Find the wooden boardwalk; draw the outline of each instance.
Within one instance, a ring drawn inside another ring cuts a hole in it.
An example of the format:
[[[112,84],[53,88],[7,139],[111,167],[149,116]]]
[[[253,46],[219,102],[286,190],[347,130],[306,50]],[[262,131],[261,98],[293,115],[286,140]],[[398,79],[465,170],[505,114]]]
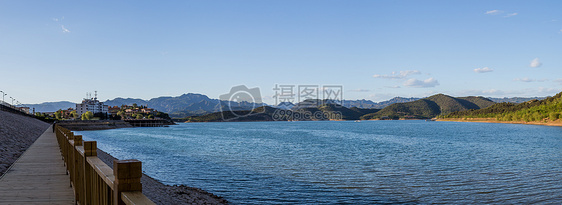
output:
[[[70,186],[70,177],[67,175],[55,134],[52,131],[52,126],[45,131],[0,179],[0,204],[75,204],[73,189]]]

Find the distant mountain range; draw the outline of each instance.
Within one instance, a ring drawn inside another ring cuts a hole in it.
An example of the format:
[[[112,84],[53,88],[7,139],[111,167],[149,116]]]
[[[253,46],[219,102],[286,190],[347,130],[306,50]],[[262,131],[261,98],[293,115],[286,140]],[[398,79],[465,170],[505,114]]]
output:
[[[234,110],[249,110],[263,105],[254,106],[253,104],[244,102],[222,102],[217,99],[212,99],[205,95],[199,94],[189,93],[174,97],[163,97],[153,98],[147,101],[142,99],[122,98],[118,98],[106,101],[104,103],[111,106],[131,105],[135,103],[139,105],[145,105],[151,108],[153,108],[159,111],[168,113],[173,118],[180,118],[190,116],[202,115],[221,111],[221,107],[226,110],[228,108]]]
[[[233,110],[250,110],[259,107],[248,103],[226,102],[220,103],[221,101],[217,99],[212,99],[205,95],[200,94],[188,93],[180,96],[172,97],[159,97],[146,100],[135,98],[117,98],[103,102],[110,106],[133,105],[133,104],[144,105],[169,114],[173,118],[183,118],[189,116],[198,116],[221,111],[221,107],[231,106]],[[420,98],[410,98],[396,97],[389,100],[376,103],[370,100],[343,100],[343,106],[349,108],[356,107],[360,109],[382,109],[397,103],[405,103],[420,100]],[[35,112],[53,112],[60,109],[76,108],[75,103],[66,101],[49,102],[38,104],[25,104],[24,106],[35,108]],[[516,97],[512,98],[489,98],[495,102],[506,102],[519,103],[534,99],[545,99],[540,97],[530,98],[525,98]],[[295,105],[287,102],[273,107],[283,109],[292,109]]]
[[[505,97],[503,98],[487,98],[494,102],[499,103],[507,102],[512,103],[516,103],[516,104],[525,102],[533,100],[542,100],[547,98],[549,97],[511,97],[509,98]]]
[[[295,105],[289,110],[271,107],[267,106],[252,110],[243,111],[236,114],[228,111],[213,113],[205,115],[185,118],[184,120],[190,122],[211,122],[234,121],[271,121],[275,120],[286,121],[332,120],[357,120],[361,119],[365,120],[378,119],[426,119],[435,117],[439,115],[462,111],[473,110],[485,108],[492,106],[497,103],[483,97],[461,97],[457,98],[442,94],[438,94],[429,97],[412,101],[392,104],[382,109],[370,108],[372,109],[354,107],[350,108],[336,104],[328,100],[307,100]]]
[[[23,106],[30,107],[31,109],[30,111],[34,111],[32,109],[35,108],[35,112],[54,112],[60,109],[65,110],[69,108],[77,109],[76,108],[76,103],[67,101],[61,101],[57,102],[46,102],[39,104],[23,104]]]
[[[360,100],[344,100],[343,104],[344,106],[349,108],[354,107],[366,109],[381,109],[393,104],[398,103],[410,102],[421,99],[419,98],[411,98],[395,97],[391,99],[386,101],[383,101],[376,103],[370,100],[364,100],[366,99]]]

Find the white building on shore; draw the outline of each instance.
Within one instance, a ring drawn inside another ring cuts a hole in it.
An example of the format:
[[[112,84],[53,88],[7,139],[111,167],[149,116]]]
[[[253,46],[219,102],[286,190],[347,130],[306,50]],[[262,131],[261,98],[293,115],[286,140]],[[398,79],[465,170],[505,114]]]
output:
[[[99,113],[108,114],[108,105],[104,105],[104,103],[97,100],[97,93],[96,91],[96,96],[93,98],[87,98],[83,99],[82,103],[78,104],[76,104],[76,112],[78,116],[80,116],[84,113],[88,112],[89,111],[93,113],[94,114]]]

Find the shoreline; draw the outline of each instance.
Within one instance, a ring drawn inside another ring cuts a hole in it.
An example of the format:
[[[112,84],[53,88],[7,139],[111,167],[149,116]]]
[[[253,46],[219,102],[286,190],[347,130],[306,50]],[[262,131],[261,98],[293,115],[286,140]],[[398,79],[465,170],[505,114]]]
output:
[[[532,125],[553,126],[562,127],[562,120],[551,121],[545,122],[535,122],[515,121],[500,121],[493,118],[449,118],[445,119],[438,119],[435,121],[441,121],[462,122],[470,122],[489,123],[493,123],[514,124],[519,124]]]
[[[58,125],[66,128],[73,131],[78,131],[101,130],[116,129],[121,128],[130,128],[134,127],[130,124],[124,121],[120,120],[110,120],[88,121],[83,121],[79,120],[75,121],[65,120],[54,123]]]
[[[72,131],[81,131],[100,130],[104,130],[124,128],[145,127],[162,127],[172,125],[177,125],[171,121],[161,120],[151,120],[154,121],[161,121],[161,126],[153,126],[155,125],[149,126],[150,125],[143,126],[143,120],[90,120],[86,121],[78,120],[65,120],[56,122],[57,125],[64,127]],[[151,121],[150,119],[146,121]]]
[[[199,188],[190,187],[185,185],[166,185],[155,179],[143,173],[143,177],[141,177],[141,182],[144,196],[145,195],[156,204],[230,204],[227,200],[221,197],[206,191]],[[97,149],[97,157],[110,167],[113,168],[113,162],[116,158],[100,149]]]

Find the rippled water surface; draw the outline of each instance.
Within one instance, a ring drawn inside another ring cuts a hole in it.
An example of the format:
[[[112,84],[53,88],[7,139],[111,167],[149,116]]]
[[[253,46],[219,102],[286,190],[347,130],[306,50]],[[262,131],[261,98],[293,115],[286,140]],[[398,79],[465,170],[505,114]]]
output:
[[[271,122],[187,123],[163,128],[134,128],[80,132],[86,140],[97,140],[99,148],[120,159],[136,158],[143,162],[143,171],[166,184],[182,184],[200,188],[221,196],[236,204],[274,204],[279,203],[322,204],[346,203],[363,204],[392,203],[426,204],[431,203],[468,204],[481,203],[519,204],[538,203],[562,203],[562,128],[530,125],[413,121],[392,121],[326,122]]]

